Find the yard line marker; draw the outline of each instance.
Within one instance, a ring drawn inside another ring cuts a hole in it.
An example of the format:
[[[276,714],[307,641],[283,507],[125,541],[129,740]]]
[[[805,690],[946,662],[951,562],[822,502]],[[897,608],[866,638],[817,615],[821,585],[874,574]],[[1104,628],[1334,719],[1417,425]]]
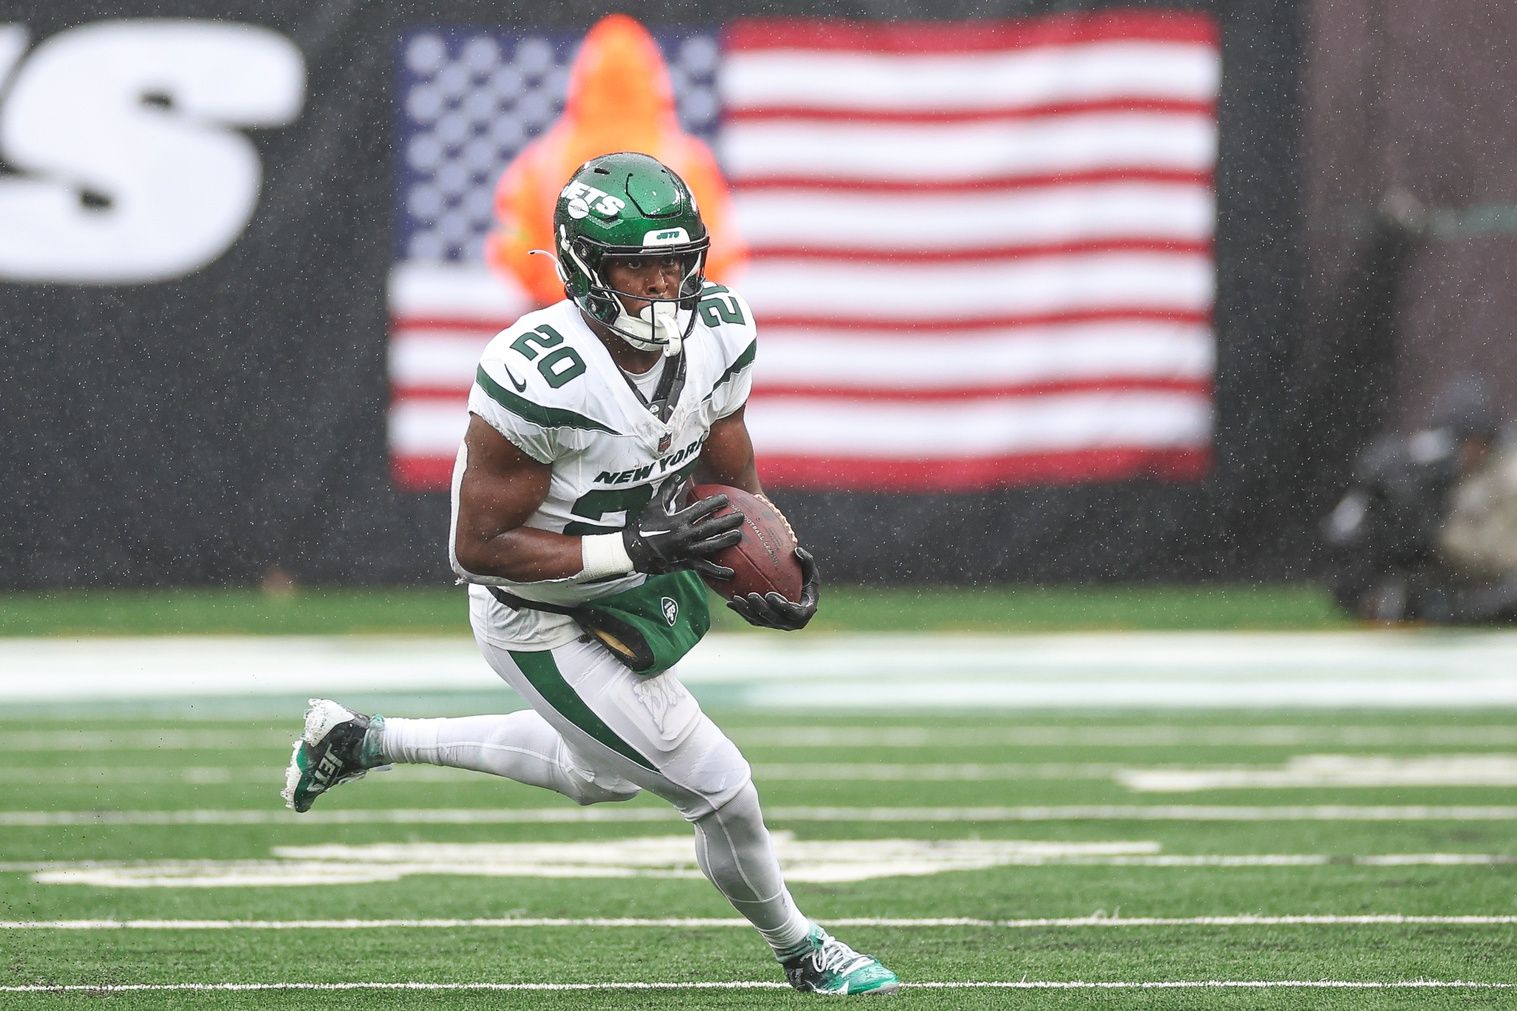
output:
[[[162,729],[102,730],[63,729],[44,731],[25,731],[9,735],[4,743],[7,753],[69,751],[81,751],[166,750],[240,751],[287,746],[300,736],[300,726],[293,725],[289,731],[250,730]]]
[[[17,985],[0,986],[0,993],[114,993],[168,991],[393,991],[554,991],[585,992],[767,989],[784,990],[791,988],[784,982],[764,980],[760,981],[574,983],[505,983],[361,982],[311,983],[305,982]],[[1517,989],[1517,982],[1415,979],[1394,981],[1288,980],[1060,981],[929,981],[903,983],[903,989],[1124,990],[1170,989],[1251,989],[1498,990]]]
[[[964,763],[960,764],[860,763],[801,763],[779,764],[753,763],[754,775],[768,781],[811,781],[819,779],[838,781],[922,782],[1106,779],[1130,770],[1116,763]],[[226,784],[231,783],[282,782],[283,770],[266,763],[262,766],[122,766],[104,765],[94,768],[28,768],[23,780],[10,785],[78,785],[144,783]],[[457,769],[419,765],[406,767],[392,782],[466,782]],[[1256,766],[1261,772],[1276,766]],[[1176,772],[1192,771],[1188,766]]]
[[[1031,853],[1023,855],[1006,855],[998,858],[998,866],[1076,866],[1165,867],[1200,868],[1346,866],[1377,867],[1456,866],[1505,866],[1517,863],[1517,855],[1480,853],[1382,854],[1353,855],[1327,854],[1258,854],[1042,855]],[[222,871],[231,863],[244,870],[260,869],[287,878],[299,868],[318,868],[321,872],[313,882],[332,881],[332,875],[345,865],[318,861],[298,865],[286,860],[200,860],[54,861],[0,862],[0,873],[22,873],[55,876],[61,873],[108,870],[131,870],[149,867],[169,871]],[[416,873],[442,873],[436,865],[384,864],[388,868]],[[165,884],[184,883],[181,879],[165,878]]]
[[[1115,763],[837,763],[753,763],[754,776],[762,780],[793,781],[952,782],[957,781],[995,782],[1021,780],[1105,779],[1117,775],[1122,768]]]
[[[1517,786],[1517,753],[1483,753],[1404,756],[1374,755],[1304,755],[1291,757],[1285,764],[1205,765],[1164,764],[1143,766],[1096,763],[754,763],[754,775],[768,781],[973,782],[1056,781],[1082,779],[1111,779],[1132,791],[1161,793],[1235,789],[1352,788],[1458,786]],[[115,766],[28,769],[18,786],[86,785],[132,783],[169,783],[210,784],[275,782],[282,771],[267,764],[260,766]],[[462,782],[456,769],[418,765],[405,767],[393,783]]]
[[[1192,726],[1159,724],[1142,726],[1040,725],[982,727],[918,726],[877,727],[821,726],[753,727],[734,719],[727,728],[735,739],[746,747],[882,747],[897,748],[1036,747],[1339,746],[1388,747],[1433,746],[1486,747],[1517,746],[1517,724],[1406,726],[1368,724],[1327,726],[1277,725]],[[3,749],[9,755],[63,751],[244,751],[260,749],[287,749],[299,734],[298,724],[287,730],[214,730],[173,728],[142,730],[82,730],[22,731],[6,736]]]
[[[1517,754],[1460,754],[1406,756],[1368,755],[1302,755],[1293,757],[1282,766],[1239,768],[1132,768],[1120,770],[1114,776],[1121,785],[1138,792],[1188,792],[1225,789],[1345,788],[1462,786],[1517,787]]]
[[[732,736],[745,746],[949,748],[997,746],[1014,747],[1052,747],[1335,746],[1517,746],[1517,726],[1501,725],[1400,727],[1394,726],[1311,726],[1283,725],[1195,726],[1171,725],[1123,726],[1015,726],[990,728],[910,727],[773,727],[733,730]]]
[[[859,822],[882,823],[1114,821],[1247,822],[1308,821],[1387,822],[1410,821],[1517,821],[1517,806],[1396,806],[1350,805],[1213,806],[1073,805],[1069,806],[962,807],[846,807],[776,806],[765,811],[770,822]],[[638,823],[672,822],[678,817],[671,809],[656,807],[626,808],[554,808],[540,809],[334,809],[305,818],[281,809],[215,810],[0,811],[0,827],[207,825],[237,825],[434,824]]]
[[[930,709],[1014,710],[1102,707],[1122,704],[1168,710],[1206,706],[1229,709],[1371,706],[1404,708],[1517,706],[1517,684],[1508,676],[1517,660],[1517,635],[1505,630],[1431,635],[1376,632],[1320,633],[1100,633],[1029,635],[818,634],[800,647],[744,635],[713,634],[681,665],[685,681],[697,690],[722,691],[745,707],[817,711],[858,709],[864,684],[869,707],[912,713]],[[20,638],[0,641],[0,667],[17,675],[0,683],[0,702],[55,703],[74,700],[259,695],[485,690],[497,683],[465,632],[448,636],[213,636],[111,637],[72,639]],[[934,664],[950,674],[925,682],[919,671]]]
[[[0,921],[0,930],[90,931],[95,930],[163,930],[167,931],[417,929],[668,928],[749,928],[749,922],[739,918],[462,918],[293,920],[109,920]],[[1434,915],[1364,914],[1340,916],[1330,915],[1147,917],[1094,916],[1003,920],[955,917],[923,918],[828,918],[827,923],[834,927],[921,929],[960,927],[996,929],[1038,929],[1271,926],[1421,926],[1428,925],[1491,926],[1517,925],[1517,915]]]

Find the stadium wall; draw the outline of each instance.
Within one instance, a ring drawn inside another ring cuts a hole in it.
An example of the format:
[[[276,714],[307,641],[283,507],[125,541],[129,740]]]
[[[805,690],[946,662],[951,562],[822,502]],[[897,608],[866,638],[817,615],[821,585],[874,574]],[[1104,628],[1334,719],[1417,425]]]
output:
[[[1305,144],[1308,273],[1314,347],[1340,340],[1344,301],[1379,301],[1381,321],[1358,337],[1362,357],[1380,361],[1370,384],[1377,392],[1348,426],[1361,441],[1382,425],[1409,430],[1423,423],[1440,388],[1457,372],[1483,376],[1507,418],[1517,418],[1517,245],[1517,140],[1512,111],[1517,105],[1517,19],[1499,5],[1393,0],[1320,0],[1310,5]],[[1368,291],[1364,282],[1366,261],[1380,262],[1380,279],[1392,273],[1398,282],[1390,290]]]
[[[12,588],[254,583],[276,568],[313,583],[445,582],[446,496],[405,492],[393,484],[384,433],[390,209],[391,66],[407,13],[359,1],[57,0],[0,29],[0,203],[37,175],[40,152],[16,150],[15,109],[30,99],[16,82],[48,81],[48,75],[14,70],[45,58],[56,82],[88,63],[88,45],[137,44],[145,37],[109,39],[123,18],[212,19],[267,28],[254,53],[226,63],[225,84],[184,113],[232,122],[241,137],[176,136],[183,157],[159,167],[169,175],[200,158],[214,176],[185,183],[179,244],[147,231],[136,262],[102,261],[83,222],[74,260],[41,264],[24,249],[0,269],[0,586]],[[993,582],[1292,577],[1310,561],[1301,490],[1323,479],[1300,444],[1302,255],[1299,73],[1304,42],[1294,3],[1125,3],[1121,7],[1213,13],[1222,32],[1215,254],[1217,359],[1212,467],[1199,481],[1141,479],[941,494],[782,490],[775,495],[835,578],[857,582]],[[78,146],[61,145],[53,180],[73,219],[92,209],[119,211],[111,188],[161,124],[142,110],[176,112],[172,96],[147,88],[122,118],[87,88],[57,107],[78,120]],[[998,6],[898,1],[830,9],[834,16],[903,20],[1020,16],[1115,7],[1103,3],[1025,2]],[[525,12],[476,1],[440,0],[425,13],[432,23],[589,25],[602,11],[578,1]],[[745,13],[741,6],[642,3],[627,8],[650,23],[721,19]],[[239,74],[286,81],[285,93],[249,107]],[[764,15],[811,15],[810,4],[765,3]],[[155,46],[173,32],[163,24],[143,28]]]

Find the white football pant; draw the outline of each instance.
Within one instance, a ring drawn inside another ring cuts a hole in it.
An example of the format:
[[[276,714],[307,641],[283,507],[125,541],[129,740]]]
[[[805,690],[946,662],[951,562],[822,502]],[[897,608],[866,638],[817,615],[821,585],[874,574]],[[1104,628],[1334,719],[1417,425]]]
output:
[[[581,804],[628,800],[645,789],[670,802],[695,829],[697,861],[705,875],[779,953],[804,941],[810,926],[788,893],[763,820],[749,765],[728,737],[705,715],[673,669],[654,678],[639,677],[597,643],[582,639],[544,652],[513,651],[476,636],[485,659],[498,674],[530,703],[533,709],[510,714],[423,720],[385,718],[383,744],[386,759],[398,763],[416,762],[475,770],[554,790]]]

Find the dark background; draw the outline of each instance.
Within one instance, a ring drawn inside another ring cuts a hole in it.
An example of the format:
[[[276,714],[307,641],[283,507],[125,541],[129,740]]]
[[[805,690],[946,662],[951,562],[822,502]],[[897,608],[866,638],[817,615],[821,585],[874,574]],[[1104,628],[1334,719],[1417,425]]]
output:
[[[261,23],[290,36],[306,55],[309,89],[302,114],[289,126],[250,132],[265,162],[264,188],[254,220],[230,252],[188,279],[135,287],[0,285],[0,584],[12,588],[257,582],[275,565],[310,583],[446,582],[446,496],[402,493],[391,486],[385,442],[390,80],[394,33],[411,22],[526,23],[589,27],[606,9],[579,1],[517,11],[494,4],[445,0],[417,8],[358,1],[96,3],[54,0],[33,10],[1,14],[30,28],[32,45],[68,26],[108,17],[202,17]],[[1318,241],[1344,264],[1307,305],[1307,231],[1303,225],[1303,16],[1295,2],[1121,4],[1212,11],[1222,24],[1223,58],[1218,175],[1216,464],[1211,477],[1197,484],[1125,483],[1021,489],[954,496],[776,492],[775,497],[837,580],[962,583],[1301,578],[1312,571],[1312,526],[1340,479],[1344,458],[1382,416],[1386,385],[1395,381],[1376,322],[1384,297],[1375,293],[1373,213],[1344,223],[1339,245]],[[1034,2],[1000,4],[893,2],[832,6],[835,16],[918,18],[1002,17],[1116,5]],[[815,12],[805,2],[724,6],[644,2],[625,9],[650,22]]]

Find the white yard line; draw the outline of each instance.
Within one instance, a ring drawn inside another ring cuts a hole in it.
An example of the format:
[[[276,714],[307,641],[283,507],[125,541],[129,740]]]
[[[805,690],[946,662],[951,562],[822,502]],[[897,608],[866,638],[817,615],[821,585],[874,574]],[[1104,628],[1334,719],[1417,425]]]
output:
[[[0,930],[42,930],[65,931],[123,930],[167,931],[417,929],[661,928],[682,929],[747,928],[751,925],[744,919],[727,917],[719,918],[468,918],[288,920],[110,920],[0,921]],[[1362,914],[1334,915],[1151,917],[1099,916],[1000,920],[975,918],[828,918],[828,926],[909,929],[933,929],[957,927],[1024,930],[1028,929],[1296,926],[1496,926],[1517,925],[1517,915],[1434,915]]]
[[[1249,822],[1306,821],[1383,822],[1414,821],[1517,821],[1517,806],[1397,806],[1351,805],[1211,806],[1078,805],[1072,806],[964,807],[824,807],[778,806],[765,810],[770,822],[856,822],[889,823],[1112,821]],[[114,826],[129,825],[225,825],[442,824],[647,823],[672,822],[678,816],[666,808],[552,808],[542,809],[334,809],[303,817],[281,809],[213,810],[0,811],[0,827]]]
[[[1402,756],[1376,755],[1299,755],[1284,764],[1139,766],[1097,763],[755,763],[754,774],[762,781],[825,782],[1011,782],[1109,779],[1130,790],[1141,792],[1189,792],[1236,789],[1431,787],[1517,787],[1517,755],[1505,753]],[[110,764],[29,768],[13,777],[12,787],[71,785],[180,783],[184,784],[276,783],[282,771],[266,763],[260,766],[127,766]],[[418,765],[407,767],[394,778],[396,783],[467,782],[456,769]]]
[[[894,749],[996,747],[1041,748],[1098,747],[1399,747],[1457,746],[1464,748],[1517,746],[1517,724],[1401,726],[1391,725],[1224,725],[1188,726],[1168,724],[1105,727],[1092,725],[973,727],[846,727],[834,726],[746,727],[734,720],[726,729],[744,747],[861,747]],[[292,713],[288,729],[263,731],[166,728],[162,729],[18,731],[3,738],[5,754],[101,751],[240,751],[287,748],[299,734],[299,713]]]
[[[1204,769],[1196,768],[1131,768],[1118,771],[1115,778],[1123,786],[1138,792],[1188,792],[1235,789],[1279,789],[1419,787],[1517,787],[1517,754],[1456,754],[1427,756],[1345,755],[1301,755],[1292,757],[1284,766]]]
[[[998,763],[931,764],[821,763],[777,764],[755,763],[754,776],[767,781],[1002,782],[1037,780],[1108,779],[1128,770],[1114,763],[1071,764],[1051,763]],[[71,767],[30,768],[14,777],[9,786],[177,783],[194,784],[256,783],[283,783],[283,770],[265,763],[262,767],[236,766],[136,766],[102,765],[87,768]],[[395,782],[469,782],[457,769],[412,765],[395,775]],[[1177,766],[1175,772],[1198,771]]]
[[[1517,725],[1432,726],[1358,725],[1319,726],[1287,725],[1221,725],[1191,726],[1158,724],[1141,726],[1013,726],[1001,728],[907,727],[776,727],[733,730],[732,735],[742,745],[802,747],[882,747],[905,748],[1010,747],[1257,747],[1344,746],[1365,747],[1462,746],[1517,746]]]
[[[438,875],[600,878],[637,877],[700,879],[698,872],[677,859],[658,866],[612,866],[522,858],[512,861],[481,856],[468,863],[446,860],[363,859],[357,856],[350,859],[209,860],[115,861],[23,861],[0,863],[0,873],[26,873],[37,883],[125,888],[166,887],[226,887],[263,888],[395,880],[412,875]],[[843,860],[823,852],[810,861],[791,857],[792,875],[798,881],[854,881],[877,877],[1005,867],[1122,867],[1202,869],[1336,867],[1503,867],[1517,864],[1517,855],[1481,853],[1302,854],[1198,854],[1041,852],[1033,845],[1020,852],[1015,842],[992,854],[960,859],[869,861],[850,851],[853,859]],[[824,850],[828,844],[814,842],[811,849]],[[280,856],[298,857],[300,848]],[[582,845],[562,842],[559,847]]]
[[[549,992],[558,991],[581,992],[790,989],[787,983],[764,979],[760,981],[574,983],[501,983],[361,982],[311,983],[298,982],[29,985],[0,986],[3,993],[115,993],[169,991],[420,991]],[[971,990],[976,989],[1046,990],[1245,989],[1452,990],[1517,990],[1517,982],[1496,982],[1422,979],[1393,981],[1280,980],[1036,981],[1026,979],[1014,981],[928,981],[903,983],[903,989]]]
[[[49,753],[53,752],[190,751],[244,751],[289,747],[301,734],[300,714],[292,712],[289,729],[273,731],[221,730],[167,728],[163,729],[101,730],[63,729],[40,731],[20,731],[4,737],[4,750],[12,755],[28,752]]]
[[[681,664],[681,674],[693,686],[722,685],[734,704],[785,710],[904,710],[1146,707],[1227,708],[1358,706],[1427,708],[1517,706],[1517,631],[1473,631],[1434,635],[1388,632],[1310,633],[1108,633],[1016,636],[923,634],[810,635],[803,642],[748,635],[712,635]],[[466,635],[433,638],[395,636],[60,638],[0,640],[0,669],[16,675],[0,681],[0,702],[55,702],[82,699],[168,698],[338,692],[488,690],[499,684]]]

